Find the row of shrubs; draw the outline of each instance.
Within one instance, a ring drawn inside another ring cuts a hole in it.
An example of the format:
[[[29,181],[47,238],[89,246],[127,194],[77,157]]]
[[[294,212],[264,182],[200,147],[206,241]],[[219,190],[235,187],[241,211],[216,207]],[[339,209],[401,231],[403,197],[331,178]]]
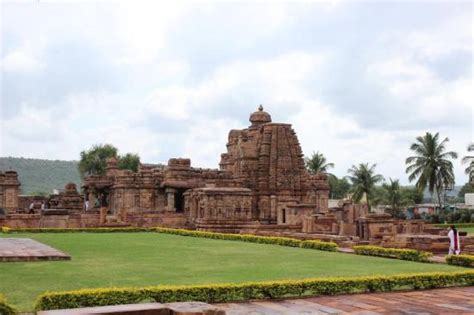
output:
[[[17,228],[1,227],[1,231],[4,233],[72,233],[79,232],[102,233],[127,232],[151,232],[155,231],[155,228],[135,227],[111,228]]]
[[[472,224],[474,223],[474,209],[456,209],[455,211],[444,209],[442,209],[432,214],[422,214],[421,218],[426,220],[431,223],[440,224],[448,222],[450,224],[454,224],[456,225],[465,223]]]
[[[446,262],[451,265],[456,265],[466,267],[474,268],[474,255],[471,255],[464,254],[460,255],[452,255],[446,256]]]
[[[432,224],[436,227],[447,228],[451,226],[451,225],[455,225],[457,229],[461,228],[465,228],[474,227],[474,223],[446,223],[442,224]]]
[[[402,290],[425,289],[454,286],[465,286],[474,285],[474,271],[465,271],[461,272],[427,273],[384,276],[377,276],[342,278],[323,278],[311,279],[245,283],[237,284],[217,284],[182,286],[168,286],[164,285],[151,287],[134,288],[83,289],[74,291],[58,292],[47,292],[39,296],[35,305],[35,310],[46,310],[139,303],[145,301],[150,301],[164,303],[186,301],[199,301],[213,303],[259,299],[276,299],[293,297],[342,294],[365,292],[376,292]]]
[[[386,248],[378,246],[370,246],[362,245],[360,246],[353,246],[355,253],[361,255],[376,256],[406,260],[420,262],[429,262],[433,254],[429,252],[415,250],[415,249]]]
[[[0,314],[3,315],[14,315],[18,313],[16,309],[17,308],[15,308],[9,304],[8,304],[6,299],[1,293],[0,295]]]
[[[283,237],[274,237],[260,236],[245,234],[218,233],[201,231],[157,227],[156,229],[158,233],[172,234],[184,236],[198,237],[215,239],[226,240],[231,240],[265,244],[269,244],[293,247],[298,247],[315,249],[329,251],[336,251],[338,247],[336,243],[316,240],[310,240],[304,241],[296,239]]]

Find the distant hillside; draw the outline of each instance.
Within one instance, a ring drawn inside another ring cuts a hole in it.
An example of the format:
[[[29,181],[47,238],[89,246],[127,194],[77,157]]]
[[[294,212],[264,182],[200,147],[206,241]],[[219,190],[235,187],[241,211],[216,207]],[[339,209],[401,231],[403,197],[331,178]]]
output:
[[[21,194],[44,193],[51,194],[54,189],[63,189],[65,185],[70,182],[76,183],[79,189],[81,181],[77,167],[78,161],[72,161],[49,160],[22,158],[4,157],[0,157],[0,171],[13,170],[17,171],[19,175],[19,179],[21,183]]]

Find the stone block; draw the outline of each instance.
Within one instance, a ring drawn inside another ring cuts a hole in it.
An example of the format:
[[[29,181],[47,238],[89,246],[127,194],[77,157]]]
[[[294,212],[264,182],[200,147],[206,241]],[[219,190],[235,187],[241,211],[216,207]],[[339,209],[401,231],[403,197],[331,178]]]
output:
[[[158,303],[146,303],[144,304],[137,304],[117,305],[98,307],[67,309],[59,310],[41,311],[36,314],[40,315],[75,315],[96,314],[119,315],[170,315],[172,314],[170,309],[162,304]]]
[[[165,304],[170,310],[172,315],[225,315],[225,311],[215,306],[202,302],[178,302],[174,303]]]

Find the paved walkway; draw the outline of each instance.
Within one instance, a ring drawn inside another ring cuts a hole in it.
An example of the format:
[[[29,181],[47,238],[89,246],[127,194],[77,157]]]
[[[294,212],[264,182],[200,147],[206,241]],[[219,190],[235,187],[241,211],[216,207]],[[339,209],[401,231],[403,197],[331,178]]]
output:
[[[24,261],[47,260],[68,260],[71,258],[64,253],[49,246],[34,240],[26,238],[0,238],[0,262],[11,261]]]
[[[219,307],[225,310],[227,315],[259,315],[334,314],[358,314],[362,315],[385,314],[474,314],[474,286],[467,287],[439,289],[407,292],[362,294],[330,296],[300,299],[292,299],[277,301],[258,301],[242,303],[234,303],[218,304]]]

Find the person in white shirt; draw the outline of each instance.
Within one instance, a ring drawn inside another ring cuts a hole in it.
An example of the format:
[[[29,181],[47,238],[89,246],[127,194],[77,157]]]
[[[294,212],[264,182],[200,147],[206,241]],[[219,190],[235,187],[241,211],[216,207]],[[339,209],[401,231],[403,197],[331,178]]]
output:
[[[33,214],[35,213],[34,210],[35,205],[34,202],[31,202],[29,206],[29,214]]]
[[[450,229],[448,233],[448,236],[450,240],[449,251],[448,255],[454,255],[452,254],[459,255],[460,253],[460,243],[459,234],[457,230],[454,225],[451,225]]]

